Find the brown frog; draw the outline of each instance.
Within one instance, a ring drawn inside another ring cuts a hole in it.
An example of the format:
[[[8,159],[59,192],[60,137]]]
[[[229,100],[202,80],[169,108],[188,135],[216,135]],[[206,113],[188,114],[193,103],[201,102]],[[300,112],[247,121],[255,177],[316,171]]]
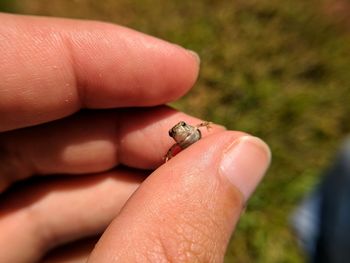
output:
[[[174,156],[179,152],[184,149],[201,139],[201,131],[198,129],[201,127],[206,127],[207,129],[211,128],[211,123],[209,122],[204,122],[194,126],[188,124],[183,121],[181,121],[178,123],[173,127],[169,130],[169,136],[173,138],[174,139],[176,143],[170,148],[164,158],[166,162]]]

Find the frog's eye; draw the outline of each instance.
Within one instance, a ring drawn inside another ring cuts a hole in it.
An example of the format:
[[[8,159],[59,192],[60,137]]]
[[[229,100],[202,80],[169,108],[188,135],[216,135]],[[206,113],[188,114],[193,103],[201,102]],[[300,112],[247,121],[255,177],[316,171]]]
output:
[[[182,121],[180,122],[181,126],[186,126],[186,123]]]
[[[174,135],[174,133],[172,129],[170,129],[169,132],[168,132],[170,137],[173,137]]]

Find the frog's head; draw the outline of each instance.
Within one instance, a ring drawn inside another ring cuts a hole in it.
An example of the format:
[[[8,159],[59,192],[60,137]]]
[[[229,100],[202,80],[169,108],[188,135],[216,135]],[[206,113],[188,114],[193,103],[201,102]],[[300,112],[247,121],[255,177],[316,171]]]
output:
[[[178,123],[173,127],[169,130],[169,136],[173,138],[176,142],[180,142],[182,141],[190,135],[194,128],[183,121],[181,121]]]

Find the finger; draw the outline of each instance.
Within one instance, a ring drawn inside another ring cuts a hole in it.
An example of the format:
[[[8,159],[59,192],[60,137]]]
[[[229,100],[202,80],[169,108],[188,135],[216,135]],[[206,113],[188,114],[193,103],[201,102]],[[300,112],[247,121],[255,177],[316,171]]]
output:
[[[107,170],[120,163],[131,167],[147,169],[152,169],[160,165],[163,161],[163,157],[174,142],[168,135],[168,131],[173,125],[182,120],[186,121],[191,124],[199,124],[200,120],[166,107],[153,108],[134,110],[99,112],[86,112],[66,119],[35,127],[10,132],[0,136],[0,143],[3,149],[2,165],[0,165],[0,183],[3,179],[3,187],[13,181],[35,174],[70,173],[91,173]],[[214,125],[210,131],[202,128],[203,136],[223,130],[221,126]]]
[[[108,228],[96,246],[88,262],[164,262],[222,262],[225,250],[231,234],[243,208],[244,204],[262,177],[269,163],[269,152],[267,146],[255,137],[243,136],[233,132],[223,132],[208,137],[200,141],[156,170],[141,186],[123,208],[119,215]]]
[[[70,243],[64,245],[54,249],[47,254],[41,261],[41,263],[63,263],[61,262],[68,263],[86,263],[89,255],[93,249],[98,240],[98,237],[91,237],[93,238],[88,238]]]
[[[59,178],[55,179],[49,178],[44,181],[41,177],[39,182],[27,183],[12,190],[7,194],[3,194],[0,204],[0,228],[2,232],[0,236],[0,262],[35,262],[48,250],[60,244],[81,238],[101,233],[116,215],[125,202],[138,186],[144,177],[143,173],[135,171],[119,170],[100,175],[93,175],[63,179]]]
[[[127,106],[146,106],[162,104],[178,98],[188,91],[195,81],[198,73],[198,58],[190,52],[180,47],[135,31],[111,24],[87,21],[77,21],[65,19],[41,18],[0,14],[0,49],[4,51],[0,53],[0,77],[2,81],[0,88],[0,131],[8,130],[40,123],[64,117],[76,111],[81,107],[96,108],[103,108]]]

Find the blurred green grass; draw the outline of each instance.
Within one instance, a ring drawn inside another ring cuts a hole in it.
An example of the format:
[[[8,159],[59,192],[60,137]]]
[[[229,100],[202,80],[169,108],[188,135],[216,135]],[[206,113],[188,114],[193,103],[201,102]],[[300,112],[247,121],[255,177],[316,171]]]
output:
[[[227,251],[226,262],[304,262],[304,256],[298,248],[293,234],[288,224],[290,214],[297,203],[318,181],[322,171],[332,159],[333,154],[343,138],[350,130],[350,88],[350,50],[348,33],[336,27],[322,9],[322,1],[287,0],[217,1],[207,0],[199,1],[123,0],[117,1],[69,0],[35,1],[31,0],[11,1],[0,0],[0,9],[17,13],[103,20],[121,24],[179,44],[198,52],[202,60],[200,76],[195,88],[173,106],[190,114],[225,125],[231,129],[242,130],[261,137],[270,144],[273,155],[273,162],[266,178],[251,200]]]

